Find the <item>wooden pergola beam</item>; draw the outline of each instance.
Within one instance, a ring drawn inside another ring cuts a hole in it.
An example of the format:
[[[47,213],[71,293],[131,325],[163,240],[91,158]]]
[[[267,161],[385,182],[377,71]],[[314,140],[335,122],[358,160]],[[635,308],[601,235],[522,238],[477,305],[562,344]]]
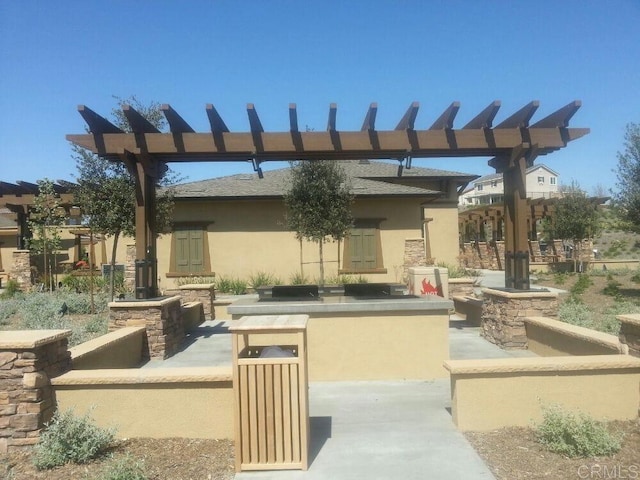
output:
[[[371,103],[368,110],[362,125],[361,131],[375,131],[375,123],[377,112],[378,107],[377,103]]]
[[[143,116],[139,112],[129,105],[123,105],[122,108],[123,113],[129,124],[132,131],[136,134],[157,133],[161,132]]]
[[[530,119],[532,118],[539,106],[539,101],[532,101],[496,126],[495,129],[520,128],[524,128],[528,127]]]
[[[333,132],[337,131],[336,127],[337,109],[337,104],[335,103],[331,103],[329,109],[328,121],[327,126],[327,131],[329,132]]]
[[[460,107],[460,102],[456,101],[451,104],[431,126],[428,130],[433,130],[452,129],[454,120],[457,114]]]
[[[107,120],[89,108],[83,105],[78,105],[78,111],[88,125],[90,132],[97,135],[106,134],[114,134],[125,133],[120,129]]]
[[[220,133],[229,132],[229,130],[225,123],[215,108],[212,104],[206,104],[206,113],[209,120],[211,131],[213,133]]]
[[[298,122],[297,111],[297,107],[295,103],[290,103],[289,106],[289,114],[290,128],[290,132],[297,132],[299,131]]]
[[[479,129],[490,128],[492,127],[492,123],[501,105],[500,101],[496,100],[490,104],[481,112],[463,127],[463,129]]]
[[[260,120],[254,104],[250,103],[246,106],[250,127],[251,133],[260,133],[265,131]]]
[[[419,108],[419,102],[412,102],[404,115],[395,128],[396,131],[403,130],[414,130],[415,122]]]
[[[195,131],[169,104],[164,104],[161,106],[161,110],[168,122],[170,129],[172,133],[195,133]]]
[[[577,100],[570,103],[535,123],[531,128],[565,128],[569,126],[569,121],[582,105],[581,101]]]

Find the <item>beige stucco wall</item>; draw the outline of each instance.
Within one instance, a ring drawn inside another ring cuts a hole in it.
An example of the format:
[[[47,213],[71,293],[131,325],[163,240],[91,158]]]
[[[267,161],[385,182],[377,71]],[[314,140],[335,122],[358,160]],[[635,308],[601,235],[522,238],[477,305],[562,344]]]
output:
[[[639,387],[640,379],[640,360],[626,355],[598,355],[581,357],[514,358],[483,360],[449,361],[447,365],[451,375],[452,409],[453,420],[459,430],[466,431],[484,431],[513,426],[528,426],[541,421],[544,406],[560,405],[565,410],[580,411],[601,420],[627,420],[637,418],[640,401]]]
[[[347,314],[311,314],[307,324],[308,368],[310,381],[416,380],[425,380],[446,377],[447,373],[442,363],[449,359],[448,312],[440,311],[427,316],[422,312],[380,312],[374,316]],[[281,335],[257,335],[254,340],[256,345],[288,345],[294,343],[294,338]]]
[[[458,214],[457,205],[450,203],[445,204],[428,204],[425,208],[425,218],[432,218],[433,220],[427,223],[427,238],[430,245],[430,252],[435,263],[457,265],[459,252],[458,219]]]
[[[212,269],[218,276],[248,279],[252,275],[261,271],[273,274],[283,282],[289,283],[292,276],[300,271],[301,253],[304,273],[312,281],[319,276],[317,243],[303,242],[302,252],[293,232],[287,230],[285,223],[285,208],[281,201],[264,201],[187,202],[177,203],[175,213],[175,222],[208,222],[208,242]],[[380,225],[380,234],[383,251],[383,263],[387,273],[366,274],[371,282],[401,281],[405,239],[421,237],[421,208],[419,199],[382,199],[378,200],[356,201],[353,207],[354,218],[384,218]],[[170,265],[171,235],[163,235],[158,242],[158,267],[161,287],[167,288],[174,284],[174,279],[165,277]],[[324,245],[325,273],[326,277],[338,275],[339,260],[344,259],[343,244],[330,242]],[[457,229],[457,219],[452,223]]]
[[[111,332],[71,348],[72,368],[76,370],[127,368],[136,367],[142,363],[143,355],[143,342],[146,335],[146,327],[127,327]]]
[[[231,368],[198,367],[194,368],[73,371],[53,379],[58,408],[64,410],[71,408],[79,414],[89,411],[96,424],[102,427],[117,427],[117,438],[145,437],[158,438],[180,437],[185,438],[234,439],[233,412],[233,396]]]

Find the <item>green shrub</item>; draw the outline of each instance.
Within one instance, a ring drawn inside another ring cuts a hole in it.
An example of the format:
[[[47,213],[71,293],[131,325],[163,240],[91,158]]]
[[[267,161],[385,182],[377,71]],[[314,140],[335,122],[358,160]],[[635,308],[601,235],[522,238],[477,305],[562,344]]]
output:
[[[281,285],[282,283],[278,278],[271,274],[261,271],[251,275],[249,280],[249,284],[252,288],[256,289],[260,287],[266,286]]]
[[[247,282],[238,278],[228,277],[220,277],[216,283],[216,288],[218,292],[225,293],[229,293],[237,295],[245,294],[247,289]]]
[[[95,426],[88,413],[82,416],[76,416],[71,409],[64,412],[57,411],[50,422],[46,424],[46,430],[41,434],[40,439],[34,450],[33,460],[36,467],[41,470],[63,465],[70,462],[77,463],[85,463],[105,452],[113,442],[115,437],[115,431],[111,429],[105,429]]]
[[[290,283],[293,285],[305,285],[309,284],[310,280],[307,276],[302,273],[298,272],[297,272],[290,277]]]
[[[557,285],[564,285],[566,282],[568,275],[567,273],[563,272],[559,272],[554,275],[554,283]]]
[[[0,301],[0,324],[7,324],[9,319],[18,312],[20,303],[20,299],[16,298],[12,298],[5,300]]]
[[[589,276],[585,274],[579,274],[577,280],[573,286],[571,287],[570,292],[573,295],[580,295],[584,293],[587,289],[587,288],[593,284],[593,282]]]
[[[6,284],[3,291],[0,295],[0,299],[9,299],[15,296],[20,290],[18,282],[14,279],[10,279]]]
[[[108,464],[97,480],[146,480],[149,478],[145,472],[145,468],[144,461],[136,459],[128,454],[124,456],[113,460],[111,460]]]
[[[608,275],[607,280],[607,285],[603,289],[603,294],[610,296],[617,297],[620,295],[620,291],[619,286],[620,288],[621,283],[616,280],[610,275]]]
[[[558,316],[561,321],[578,326],[589,327],[593,324],[592,317],[592,313],[588,307],[578,299],[573,297],[559,305]]]
[[[640,272],[636,272],[631,278],[631,282],[632,281],[635,283],[640,283]]]
[[[603,423],[599,422],[584,414],[577,415],[556,407],[543,407],[543,421],[537,428],[537,440],[550,451],[573,458],[578,457],[608,456],[619,451],[621,444],[621,438],[611,434]]]

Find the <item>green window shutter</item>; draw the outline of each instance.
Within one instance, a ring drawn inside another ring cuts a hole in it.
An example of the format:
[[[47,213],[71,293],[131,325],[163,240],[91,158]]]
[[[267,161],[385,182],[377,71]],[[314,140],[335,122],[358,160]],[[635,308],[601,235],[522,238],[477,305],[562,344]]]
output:
[[[174,233],[175,237],[175,250],[176,272],[199,272],[204,271],[204,232],[200,229],[195,230],[183,228],[184,229],[177,228]]]
[[[377,266],[377,253],[376,232],[376,228],[356,228],[351,230],[349,241],[350,249],[351,268],[355,270],[360,270],[375,269]]]
[[[189,232],[185,230],[175,230],[176,264],[176,270],[179,272],[189,272]]]
[[[190,272],[200,272],[204,271],[203,246],[203,230],[191,230],[190,233],[190,247],[189,251],[190,255]]]

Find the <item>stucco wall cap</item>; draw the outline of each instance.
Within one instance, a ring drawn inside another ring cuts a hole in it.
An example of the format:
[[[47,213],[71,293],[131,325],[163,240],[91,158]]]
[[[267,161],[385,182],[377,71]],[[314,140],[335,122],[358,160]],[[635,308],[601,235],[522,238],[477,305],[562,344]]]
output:
[[[72,333],[70,330],[14,330],[0,332],[0,349],[31,349],[35,348],[70,337]]]
[[[530,324],[535,325],[575,338],[610,348],[616,349],[621,353],[627,353],[620,342],[617,336],[598,331],[591,329],[570,324],[557,320],[545,317],[524,317],[525,324]]]
[[[186,383],[219,382],[232,382],[232,369],[230,365],[225,367],[156,368],[150,369],[110,369],[88,370],[74,370],[55,378],[51,381],[54,386],[95,385],[149,384]]]
[[[127,309],[136,308],[141,308],[158,307],[177,302],[181,302],[181,297],[178,295],[156,300],[151,299],[140,301],[117,301],[108,303],[109,308],[129,308]]]
[[[570,371],[588,371],[622,369],[633,369],[640,373],[640,358],[633,357],[628,355],[591,355],[585,356],[532,357],[466,360],[448,360],[442,365],[453,375],[514,373],[512,374],[543,372]]]
[[[143,335],[146,331],[146,327],[124,327],[78,345],[69,349],[72,359],[77,359],[91,352],[104,350],[105,349],[124,338],[135,335]]]
[[[209,290],[213,288],[214,288],[215,284],[213,283],[207,283],[205,284],[187,284],[179,286],[179,290]]]
[[[554,292],[533,291],[511,292],[496,289],[488,288],[483,288],[481,293],[500,297],[512,299],[543,298],[557,298],[558,294]]]
[[[622,314],[624,315],[620,315],[616,316],[616,320],[617,319],[623,323],[635,325],[640,326],[640,314]]]

